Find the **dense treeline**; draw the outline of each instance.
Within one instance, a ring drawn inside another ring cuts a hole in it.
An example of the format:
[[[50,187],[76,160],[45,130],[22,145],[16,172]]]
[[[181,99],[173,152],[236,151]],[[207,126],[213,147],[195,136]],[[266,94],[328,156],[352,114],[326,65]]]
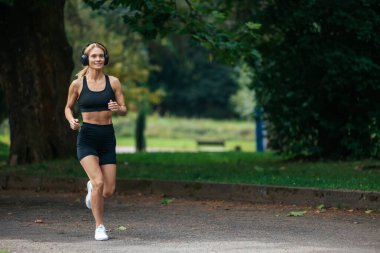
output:
[[[380,84],[379,85],[380,3],[375,0],[349,1],[314,0],[270,1],[240,1],[216,0],[205,3],[194,1],[175,1],[177,5],[162,1],[156,1],[152,6],[151,1],[124,0],[111,2],[115,6],[130,6],[136,14],[125,16],[125,21],[134,30],[151,39],[160,36],[164,36],[178,30],[183,33],[188,33],[202,45],[210,50],[220,59],[230,62],[236,62],[244,58],[256,72],[253,85],[259,103],[264,109],[268,125],[269,138],[272,148],[292,157],[323,157],[328,158],[379,157],[379,128],[380,114],[377,109]],[[255,36],[256,23],[260,23],[260,39]],[[106,1],[89,1],[98,7]],[[181,13],[176,12],[177,9],[187,10]]]
[[[380,153],[380,99],[380,2],[372,0],[355,1],[357,0],[338,1],[324,0],[326,1],[271,1],[259,12],[262,36],[259,48],[262,58],[260,71],[255,87],[260,104],[264,107],[271,128],[269,137],[273,148],[292,156],[330,157],[335,158],[348,157],[379,157]]]

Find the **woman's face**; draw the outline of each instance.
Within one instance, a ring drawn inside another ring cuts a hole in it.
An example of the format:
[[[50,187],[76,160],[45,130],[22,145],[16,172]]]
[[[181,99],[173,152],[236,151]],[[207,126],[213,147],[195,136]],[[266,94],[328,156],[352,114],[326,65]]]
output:
[[[89,67],[95,69],[95,70],[102,69],[104,65],[105,58],[104,57],[104,52],[101,48],[95,47],[89,51],[88,55],[89,63]]]

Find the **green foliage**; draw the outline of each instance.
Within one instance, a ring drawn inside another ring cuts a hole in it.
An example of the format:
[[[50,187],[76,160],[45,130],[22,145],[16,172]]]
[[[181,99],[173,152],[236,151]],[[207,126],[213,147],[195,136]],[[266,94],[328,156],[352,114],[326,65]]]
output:
[[[270,141],[273,147],[292,157],[306,156],[311,157],[340,157],[345,158],[380,157],[380,113],[378,109],[380,105],[379,95],[380,89],[380,58],[378,53],[380,49],[380,4],[375,0],[317,1],[308,1],[268,1],[260,14],[260,21],[262,25],[262,41],[259,49],[262,54],[261,68],[255,87],[260,104],[264,107],[269,123]]]
[[[232,1],[216,0],[211,1],[183,0],[168,1],[164,0],[84,0],[95,9],[114,9],[123,10],[120,13],[132,31],[138,32],[148,39],[163,38],[170,34],[186,34],[190,35],[204,47],[212,51],[217,58],[222,61],[231,63],[241,58],[248,59],[253,59],[258,57],[257,51],[252,48],[252,41],[257,40],[257,31],[261,25],[249,21],[240,25],[236,25],[234,18],[230,18],[236,14],[240,3]]]
[[[246,63],[242,63],[236,67],[238,74],[237,78],[237,82],[239,86],[237,92],[230,97],[230,102],[234,110],[241,118],[246,119],[253,119],[253,110],[255,106],[255,94],[254,90],[250,87],[252,83],[253,79],[253,71]]]
[[[165,90],[165,98],[159,106],[160,114],[171,114],[183,116],[223,118],[236,116],[228,102],[231,95],[235,93],[238,88],[237,83],[234,79],[234,68],[214,62],[209,62],[207,58],[207,51],[199,46],[194,44],[188,37],[182,36],[171,36],[160,43],[151,43],[150,57],[152,62],[157,65],[162,66],[159,70],[151,72],[149,82],[151,89],[161,88]]]

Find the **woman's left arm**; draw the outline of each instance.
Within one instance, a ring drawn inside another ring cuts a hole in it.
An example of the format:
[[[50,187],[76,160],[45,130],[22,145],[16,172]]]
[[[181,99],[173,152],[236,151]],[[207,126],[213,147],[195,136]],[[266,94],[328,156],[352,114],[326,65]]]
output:
[[[112,99],[108,104],[108,106],[110,110],[118,113],[118,115],[123,116],[125,116],[127,113],[127,109],[125,104],[124,97],[122,90],[121,84],[118,78],[110,76],[110,80],[111,86],[114,92],[116,101],[112,101]]]

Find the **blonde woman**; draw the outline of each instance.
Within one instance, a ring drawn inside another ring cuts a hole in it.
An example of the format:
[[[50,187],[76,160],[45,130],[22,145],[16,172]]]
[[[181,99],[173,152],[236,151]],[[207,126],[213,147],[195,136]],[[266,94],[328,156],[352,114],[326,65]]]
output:
[[[81,60],[84,67],[77,75],[77,79],[72,82],[69,87],[67,103],[65,109],[65,116],[70,125],[71,129],[76,130],[80,129],[77,139],[77,156],[80,163],[88,176],[86,203],[87,207],[92,210],[96,225],[95,230],[95,240],[108,240],[108,236],[104,224],[104,198],[110,197],[113,193],[115,189],[116,173],[116,142],[112,120],[112,114],[115,113],[122,116],[127,114],[127,110],[125,104],[121,86],[118,78],[112,76],[108,76],[103,73],[104,66],[108,64],[109,58],[108,52],[105,46],[97,42],[86,45],[82,52]],[[79,120],[74,117],[73,110],[76,103],[78,103],[82,116],[83,123],[80,125]]]

